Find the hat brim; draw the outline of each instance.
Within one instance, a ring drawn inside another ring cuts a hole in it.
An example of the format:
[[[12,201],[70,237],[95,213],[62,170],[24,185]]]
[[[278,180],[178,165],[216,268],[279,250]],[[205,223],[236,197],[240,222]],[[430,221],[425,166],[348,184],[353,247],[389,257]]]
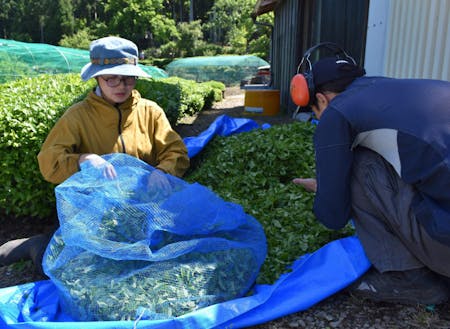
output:
[[[148,77],[152,77],[139,67],[140,66],[130,64],[114,65],[97,65],[89,63],[82,68],[81,73],[81,77],[84,82],[92,78],[102,75],[120,75],[125,76]]]

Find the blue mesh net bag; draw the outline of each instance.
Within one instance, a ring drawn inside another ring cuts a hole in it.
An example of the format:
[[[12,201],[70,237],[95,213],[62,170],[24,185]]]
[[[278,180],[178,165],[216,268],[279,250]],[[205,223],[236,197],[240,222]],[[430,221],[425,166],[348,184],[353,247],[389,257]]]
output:
[[[267,252],[264,232],[260,224],[237,204],[226,202],[198,183],[190,184],[178,178],[160,172],[136,158],[123,154],[111,154],[103,157],[116,168],[117,178],[105,178],[103,170],[82,164],[83,169],[55,188],[60,227],[51,240],[44,255],[43,263],[44,271],[57,286],[63,311],[80,321],[107,320],[169,319],[217,303],[245,295],[254,283]],[[158,184],[162,176],[164,184]]]

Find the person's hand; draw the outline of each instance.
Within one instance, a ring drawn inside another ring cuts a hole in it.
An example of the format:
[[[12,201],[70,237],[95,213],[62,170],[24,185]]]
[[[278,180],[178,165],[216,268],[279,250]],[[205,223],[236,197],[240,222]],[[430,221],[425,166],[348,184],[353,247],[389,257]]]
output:
[[[165,173],[158,169],[154,169],[148,178],[148,188],[151,192],[152,191],[162,192],[163,195],[168,195],[171,190],[171,185]]]
[[[90,165],[94,167],[103,171],[103,175],[104,177],[109,179],[113,179],[117,177],[117,174],[113,165],[105,160],[103,158],[96,154],[82,154],[79,159],[80,164],[86,161],[88,161]]]
[[[295,178],[291,181],[295,184],[300,185],[305,188],[308,192],[316,192],[317,190],[317,183],[316,179],[312,178]]]

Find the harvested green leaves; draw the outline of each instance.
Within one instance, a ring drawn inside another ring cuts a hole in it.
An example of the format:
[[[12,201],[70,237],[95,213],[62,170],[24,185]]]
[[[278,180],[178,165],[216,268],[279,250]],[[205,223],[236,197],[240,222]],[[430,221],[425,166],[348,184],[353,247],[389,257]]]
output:
[[[96,235],[101,239],[105,239],[110,241],[130,243],[145,239],[147,236],[148,225],[146,213],[134,207],[128,206],[123,208],[113,208],[107,211],[102,219],[102,221],[98,227],[97,233]]]
[[[212,251],[205,253],[195,252],[157,262],[137,260],[117,260],[103,257],[76,247],[67,247],[60,234],[56,233],[49,246],[46,262],[52,270],[50,274],[58,288],[65,311],[80,320],[134,320],[140,316],[140,312],[145,312],[144,319],[163,319],[178,316],[217,303],[244,295],[250,288],[256,278],[258,265],[251,249],[240,248]],[[129,232],[122,231],[132,220],[128,215],[141,213],[127,210],[120,213],[121,218],[117,218],[113,211],[108,211],[102,221],[100,235],[122,241],[129,238]],[[161,234],[158,248],[175,246],[177,242],[182,242],[182,236],[166,234]]]
[[[193,182],[195,181],[209,187],[225,200],[241,204],[246,212],[256,218],[264,227],[268,244],[268,255],[258,279],[258,283],[273,283],[280,275],[289,269],[285,268],[301,255],[314,251],[334,239],[353,234],[353,229],[349,226],[338,232],[329,230],[316,221],[312,209],[314,195],[290,182],[294,177],[314,177],[314,154],[312,139],[315,126],[308,123],[295,122],[291,124],[278,125],[265,130],[259,129],[226,137],[217,136],[208,144],[204,151],[194,158],[191,172],[186,176],[186,180]]]

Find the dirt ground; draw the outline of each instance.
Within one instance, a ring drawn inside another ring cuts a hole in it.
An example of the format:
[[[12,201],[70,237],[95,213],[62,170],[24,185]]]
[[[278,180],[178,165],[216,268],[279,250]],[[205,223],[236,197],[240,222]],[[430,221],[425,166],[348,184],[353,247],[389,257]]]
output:
[[[295,328],[322,329],[331,328],[354,329],[415,328],[450,329],[450,303],[436,306],[427,306],[415,305],[411,306],[380,303],[357,299],[345,292],[339,292],[306,310],[287,315],[269,322],[251,328],[256,329],[282,329]],[[294,121],[290,116],[282,114],[274,116],[266,116],[249,114],[244,111],[244,92],[238,87],[226,89],[224,100],[214,105],[212,109],[207,110],[194,117],[187,118],[175,127],[182,137],[195,136],[207,128],[219,115],[226,114],[233,117],[245,117],[253,119],[259,123],[280,124],[288,123]],[[55,219],[49,219],[37,221],[29,218],[9,218],[4,216],[0,221],[0,244],[10,239],[30,236],[37,233],[51,231],[54,226]],[[17,263],[9,266],[0,267],[0,288],[46,279],[35,272],[30,261]]]
[[[174,128],[183,137],[192,136],[196,136],[204,130],[208,128],[211,123],[219,116],[225,114],[232,117],[247,118],[255,120],[259,125],[266,123],[274,125],[275,124],[280,124],[289,123],[294,121],[289,115],[281,113],[269,116],[265,115],[255,114],[245,111],[244,105],[245,97],[245,91],[237,87],[226,88],[223,101],[215,104],[211,109],[203,111],[198,115],[186,118]]]

